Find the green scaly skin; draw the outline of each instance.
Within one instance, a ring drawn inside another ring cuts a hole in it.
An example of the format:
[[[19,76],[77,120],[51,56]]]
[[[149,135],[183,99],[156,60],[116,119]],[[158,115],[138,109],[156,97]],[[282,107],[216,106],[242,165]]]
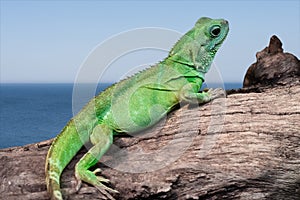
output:
[[[194,27],[181,38],[174,46],[167,58],[155,65],[127,79],[121,81],[113,85],[94,98],[72,119],[69,122],[55,139],[49,149],[46,161],[46,181],[48,190],[52,199],[58,200],[63,199],[60,187],[60,177],[63,170],[80,149],[86,141],[90,141],[94,145],[90,149],[80,160],[76,165],[75,170],[75,175],[78,182],[76,189],[79,190],[82,181],[86,182],[96,187],[108,198],[113,199],[110,193],[116,193],[117,191],[107,187],[102,183],[108,183],[107,179],[95,175],[101,170],[90,171],[89,168],[95,165],[102,156],[110,147],[113,141],[113,136],[125,132],[130,133],[143,130],[155,124],[169,112],[179,103],[183,101],[191,104],[206,103],[225,94],[221,89],[211,89],[207,92],[199,92],[203,82],[205,73],[209,70],[213,59],[217,51],[228,34],[229,29],[228,22],[222,19],[212,19],[203,17],[198,20]]]

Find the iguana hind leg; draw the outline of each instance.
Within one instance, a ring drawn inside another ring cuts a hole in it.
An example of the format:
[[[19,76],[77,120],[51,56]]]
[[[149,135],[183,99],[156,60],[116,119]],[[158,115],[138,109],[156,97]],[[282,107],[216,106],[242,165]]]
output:
[[[108,192],[117,193],[117,191],[110,188],[104,185],[103,183],[108,183],[109,180],[95,174],[102,171],[98,169],[90,172],[89,168],[95,165],[98,161],[109,148],[113,141],[113,132],[110,128],[105,125],[99,124],[94,129],[90,137],[91,142],[94,146],[84,155],[76,165],[75,170],[75,176],[78,182],[76,189],[79,190],[81,185],[81,181],[87,182],[95,187],[103,194],[109,198],[114,199]]]

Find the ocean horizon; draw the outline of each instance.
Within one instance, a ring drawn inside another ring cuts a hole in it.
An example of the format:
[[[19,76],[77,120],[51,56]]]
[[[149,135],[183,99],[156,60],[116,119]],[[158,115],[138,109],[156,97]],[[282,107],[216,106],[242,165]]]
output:
[[[10,83],[0,83],[0,148],[6,148],[16,146],[22,146],[27,144],[40,142],[55,137],[73,116],[72,105],[73,83]],[[232,89],[236,89],[242,87],[242,83],[226,83],[222,84],[212,84],[204,85],[204,87],[222,87],[227,90]],[[98,85],[94,95],[98,94],[113,83],[103,83]]]

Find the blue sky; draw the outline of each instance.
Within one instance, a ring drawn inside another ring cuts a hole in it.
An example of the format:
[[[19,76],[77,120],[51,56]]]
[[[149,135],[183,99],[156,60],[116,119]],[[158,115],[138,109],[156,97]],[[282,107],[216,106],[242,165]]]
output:
[[[267,45],[271,36],[275,34],[282,40],[284,50],[294,54],[299,58],[300,52],[300,1],[296,0],[274,1],[270,0],[260,1],[177,1],[168,0],[164,1],[79,1],[31,1],[1,0],[1,82],[51,83],[50,82],[70,83],[74,82],[82,64],[93,49],[102,42],[116,34],[135,28],[152,27],[160,27],[175,30],[183,34],[193,27],[198,18],[205,16],[216,18],[226,18],[230,24],[230,32],[227,39],[216,56],[215,63],[220,72],[224,82],[242,82],[246,70],[255,60],[255,54]],[[167,53],[154,54],[148,62],[155,63],[163,58]],[[115,81],[114,72],[107,75],[106,80]]]

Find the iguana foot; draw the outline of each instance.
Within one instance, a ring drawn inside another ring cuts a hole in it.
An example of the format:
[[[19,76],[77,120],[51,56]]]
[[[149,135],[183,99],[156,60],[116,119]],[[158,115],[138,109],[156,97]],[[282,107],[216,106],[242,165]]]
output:
[[[218,88],[214,89],[212,88],[208,90],[207,93],[209,94],[210,98],[210,100],[213,100],[217,98],[226,98],[226,93],[222,88]]]
[[[102,170],[99,168],[96,169],[91,173],[95,174],[98,180],[98,181],[106,183],[109,183],[110,182],[109,179],[103,178],[105,177],[97,176],[96,174],[101,172]]]
[[[101,169],[97,168],[96,170],[92,171],[84,169],[77,169],[75,173],[76,178],[77,180],[77,184],[76,189],[77,191],[80,189],[82,181],[86,182],[94,186],[95,187],[104,195],[109,199],[114,200],[114,199],[109,193],[109,192],[114,193],[119,193],[118,191],[111,188],[101,183],[109,183],[109,180],[101,176],[97,176],[96,173],[101,172]]]

